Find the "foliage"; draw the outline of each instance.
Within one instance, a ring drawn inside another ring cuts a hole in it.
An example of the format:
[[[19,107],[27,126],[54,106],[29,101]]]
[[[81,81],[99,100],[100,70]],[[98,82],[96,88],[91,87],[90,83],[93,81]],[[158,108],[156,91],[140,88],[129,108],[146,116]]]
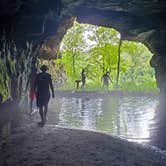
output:
[[[67,75],[68,81],[68,88],[75,88],[74,85],[75,80],[80,79],[80,75],[82,68],[86,68],[85,69],[87,76],[86,89],[101,89],[101,78],[104,72],[108,71],[110,74],[114,82],[110,87],[113,91],[116,89],[115,83],[116,83],[117,70],[118,56],[118,50],[120,38],[120,34],[116,30],[108,28],[103,27],[99,27],[85,24],[79,24],[76,22],[72,28],[68,31],[63,40],[61,50],[62,58],[57,60],[58,63],[64,64],[65,71]],[[154,75],[154,70],[149,66],[149,61],[151,57],[151,54],[147,48],[143,44],[134,42],[123,41],[121,46],[120,53],[121,60],[120,61],[120,65],[119,90],[134,91],[157,91]]]
[[[79,77],[81,70],[86,64],[86,55],[85,57],[86,52],[84,51],[86,47],[85,43],[83,39],[83,28],[80,24],[76,23],[75,23],[73,28],[69,30],[64,38],[63,43],[63,49],[61,53],[62,53],[63,57],[61,62],[65,64],[65,67],[66,71],[69,81],[73,81],[78,77]]]
[[[61,59],[53,60],[46,60],[38,59],[38,68],[40,68],[43,64],[48,66],[48,72],[51,74],[53,82],[54,82],[55,86],[55,88],[61,87],[61,86],[65,85],[66,81],[67,77],[66,79],[66,74],[64,70],[64,65],[61,61]]]
[[[22,92],[25,87],[30,70],[33,57],[32,50],[32,44],[31,44],[27,42],[26,48],[21,50],[18,50],[14,41],[9,41],[5,39],[5,35],[4,35],[2,40],[2,44],[0,52],[0,93],[2,94],[3,98],[3,100],[5,100],[10,97],[11,97],[14,99],[20,97]]]

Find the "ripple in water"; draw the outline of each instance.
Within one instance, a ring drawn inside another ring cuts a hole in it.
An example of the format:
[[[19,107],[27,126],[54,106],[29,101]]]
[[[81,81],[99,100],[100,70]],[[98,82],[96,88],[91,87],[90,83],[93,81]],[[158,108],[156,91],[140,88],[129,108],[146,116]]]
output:
[[[151,124],[153,124],[153,119],[155,115],[155,109],[158,103],[158,99],[147,97],[110,97],[90,98],[86,97],[76,98],[72,97],[72,98],[65,97],[59,98],[58,97],[54,100],[52,100],[50,105],[56,107],[56,112],[58,112],[58,125],[67,127],[71,127],[83,129],[94,130],[105,132],[109,134],[117,135],[132,141],[141,142],[148,142],[150,139],[150,134]]]

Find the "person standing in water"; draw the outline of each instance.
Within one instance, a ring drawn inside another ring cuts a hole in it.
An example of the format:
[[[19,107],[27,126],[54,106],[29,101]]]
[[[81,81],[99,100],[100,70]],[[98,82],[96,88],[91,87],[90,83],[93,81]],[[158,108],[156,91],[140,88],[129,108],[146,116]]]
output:
[[[82,87],[83,89],[84,87],[86,82],[86,78],[85,69],[82,69],[81,75]]]
[[[37,74],[37,76],[35,82],[35,86],[37,102],[37,106],[39,107],[39,111],[41,119],[41,121],[42,122],[38,123],[44,125],[46,121],[47,114],[48,108],[48,104],[50,97],[50,88],[51,90],[53,99],[54,97],[54,90],[52,82],[51,75],[45,72],[49,69],[48,68],[46,65],[42,65],[40,69],[41,71],[41,73]]]
[[[37,68],[36,67],[32,67],[31,70],[31,72],[28,78],[28,81],[27,82],[25,91],[27,91],[29,85],[29,94],[30,104],[29,102],[30,106],[30,114],[32,114],[34,109],[33,108],[34,101],[36,97],[35,90],[34,86],[37,74]]]
[[[103,74],[102,79],[103,85],[103,89],[105,86],[108,91],[109,85],[109,81],[113,82],[111,78],[110,77],[109,72],[107,72]]]

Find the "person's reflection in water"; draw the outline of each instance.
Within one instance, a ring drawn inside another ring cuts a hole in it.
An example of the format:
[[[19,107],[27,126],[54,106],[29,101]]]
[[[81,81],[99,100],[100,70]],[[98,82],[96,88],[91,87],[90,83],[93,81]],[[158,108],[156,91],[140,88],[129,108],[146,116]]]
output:
[[[82,98],[81,101],[81,112],[82,118],[84,116],[85,108],[85,99]]]
[[[161,101],[159,102],[161,103],[157,106],[154,119],[154,123],[152,127],[151,125],[151,129],[150,131],[151,135],[151,139],[150,144],[158,147],[163,150],[166,150],[166,109],[165,111],[166,107],[166,103]]]
[[[85,107],[85,103],[83,102],[85,102],[83,98],[76,98],[76,102],[77,106],[80,110],[81,115],[83,118],[84,115],[84,113],[85,109],[84,111]]]

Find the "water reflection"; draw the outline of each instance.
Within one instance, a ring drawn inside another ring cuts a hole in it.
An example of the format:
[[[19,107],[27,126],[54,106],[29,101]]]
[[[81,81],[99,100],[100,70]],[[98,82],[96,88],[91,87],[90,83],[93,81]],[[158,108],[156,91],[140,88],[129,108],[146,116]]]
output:
[[[106,97],[102,96],[82,96],[72,97],[67,95],[64,97],[57,97],[50,102],[49,105],[48,120],[47,124],[55,125],[57,124],[61,126],[92,130],[96,130],[119,136],[127,139],[133,141],[149,143],[156,146],[160,147],[162,149],[166,149],[166,121],[165,123],[166,115],[166,102],[160,99],[160,105],[158,98],[152,97],[134,97],[130,96],[126,97],[122,96],[110,96],[112,95]],[[3,134],[9,134],[15,131],[16,128],[33,122],[36,124],[40,118],[38,114],[31,117],[25,114],[21,114],[20,110],[16,104],[9,101],[1,105],[0,106],[0,136]]]
[[[59,117],[59,124],[64,126],[68,126],[77,127],[85,129],[96,129],[96,117],[99,115],[97,115],[100,111],[101,99],[94,99],[92,100],[88,98],[62,98],[61,103],[61,105]]]
[[[151,134],[150,133],[150,129],[151,125],[154,121],[155,111],[156,105],[158,104],[158,100],[156,98],[146,97],[113,97],[103,97],[95,98],[85,97],[75,98],[73,97],[69,98],[65,97],[61,98],[57,98],[56,101],[59,102],[59,119],[58,124],[62,126],[70,127],[74,127],[83,129],[96,130],[102,131],[111,134],[117,135],[133,141],[142,142],[150,141]]]
[[[154,120],[153,118],[153,123],[151,123],[150,132],[151,144],[156,146],[164,150],[166,150],[166,122],[165,123],[166,117],[166,109],[165,111],[166,105],[165,98],[164,96],[161,100],[160,98],[160,104],[156,106]]]

